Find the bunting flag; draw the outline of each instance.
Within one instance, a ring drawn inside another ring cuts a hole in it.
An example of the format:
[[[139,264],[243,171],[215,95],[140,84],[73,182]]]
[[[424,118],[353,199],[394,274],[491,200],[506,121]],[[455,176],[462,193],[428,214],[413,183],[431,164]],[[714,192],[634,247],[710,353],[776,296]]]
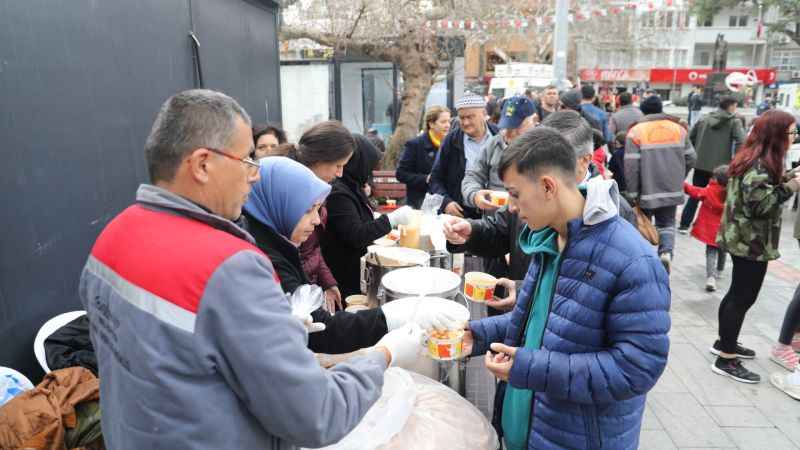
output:
[[[662,11],[684,11],[689,0],[629,0],[623,5],[618,4],[612,6],[578,9],[571,12],[568,16],[569,23],[589,21],[593,18],[599,18],[634,12],[638,14]],[[556,17],[552,14],[542,16],[511,18],[484,21],[472,19],[458,20],[442,20],[425,22],[428,28],[471,30],[484,30],[489,28],[514,29],[521,30],[534,27],[553,26]],[[759,23],[758,37],[760,37],[762,24]]]

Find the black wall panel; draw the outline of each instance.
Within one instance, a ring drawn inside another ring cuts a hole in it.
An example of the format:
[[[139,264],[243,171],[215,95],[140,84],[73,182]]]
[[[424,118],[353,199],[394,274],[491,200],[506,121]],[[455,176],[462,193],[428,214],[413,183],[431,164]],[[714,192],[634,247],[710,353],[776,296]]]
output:
[[[280,121],[278,63],[274,11],[270,3],[261,4],[237,0],[0,0],[0,153],[3,170],[0,179],[0,351],[0,365],[14,367],[36,380],[41,376],[32,351],[33,336],[44,321],[61,312],[80,308],[77,292],[80,271],[97,234],[111,218],[132,202],[138,184],[148,179],[142,147],[159,106],[171,94],[195,86],[194,65],[188,33],[193,25],[201,41],[201,58],[208,88],[223,90],[238,99],[257,121],[266,119],[264,102],[270,102],[270,119]]]

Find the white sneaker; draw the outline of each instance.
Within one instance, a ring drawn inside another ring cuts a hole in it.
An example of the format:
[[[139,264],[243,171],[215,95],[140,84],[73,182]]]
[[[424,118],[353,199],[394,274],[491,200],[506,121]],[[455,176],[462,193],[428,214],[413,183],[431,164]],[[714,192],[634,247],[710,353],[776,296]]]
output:
[[[796,372],[786,375],[787,374],[775,373],[770,376],[770,382],[777,388],[796,400],[800,401],[800,373]]]
[[[708,277],[705,286],[705,290],[708,292],[712,292],[716,291],[716,279],[712,276],[713,277]]]
[[[660,260],[666,271],[669,275],[671,272],[671,256],[673,256],[669,253],[663,253],[661,254],[660,255]]]

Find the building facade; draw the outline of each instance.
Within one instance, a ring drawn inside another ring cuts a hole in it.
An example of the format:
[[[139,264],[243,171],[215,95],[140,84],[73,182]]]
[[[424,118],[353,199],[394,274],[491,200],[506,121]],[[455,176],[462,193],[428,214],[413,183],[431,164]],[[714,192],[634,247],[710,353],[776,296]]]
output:
[[[715,41],[721,33],[727,43],[727,72],[752,72],[758,80],[749,93],[750,101],[759,101],[765,89],[777,81],[777,74],[771,63],[766,33],[759,24],[759,12],[749,8],[733,8],[723,9],[711,19],[702,21],[689,14],[688,7],[640,13],[627,13],[636,20],[622,21],[620,26],[605,39],[586,39],[579,39],[577,60],[580,80],[617,90],[640,90],[646,88],[656,89],[663,98],[674,100],[688,95],[694,85],[704,85],[708,74],[712,71]]]

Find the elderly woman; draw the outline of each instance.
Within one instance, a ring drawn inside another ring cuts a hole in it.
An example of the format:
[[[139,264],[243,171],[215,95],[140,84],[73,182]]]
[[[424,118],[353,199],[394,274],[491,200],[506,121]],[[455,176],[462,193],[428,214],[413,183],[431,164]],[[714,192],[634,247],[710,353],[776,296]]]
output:
[[[285,157],[268,157],[261,161],[260,180],[254,185],[244,209],[249,231],[255,239],[258,247],[268,255],[280,279],[281,286],[287,294],[292,294],[299,286],[309,283],[301,262],[298,248],[309,237],[320,222],[319,210],[332,187],[320,179],[309,169],[297,162]],[[340,312],[332,315],[320,308],[311,314],[315,322],[325,324],[325,330],[309,334],[309,348],[315,352],[336,354],[349,352],[374,345],[387,331],[400,327],[411,319],[409,310],[390,303],[383,307],[354,313]],[[447,328],[455,319],[440,311],[429,311],[421,308],[413,319],[424,328]]]

